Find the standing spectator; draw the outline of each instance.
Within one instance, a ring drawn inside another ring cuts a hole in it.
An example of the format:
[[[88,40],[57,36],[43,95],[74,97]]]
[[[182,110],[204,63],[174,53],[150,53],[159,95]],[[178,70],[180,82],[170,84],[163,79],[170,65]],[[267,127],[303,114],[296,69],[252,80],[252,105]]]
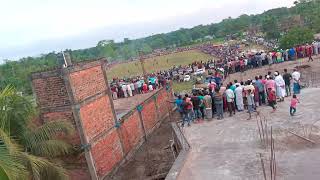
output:
[[[129,97],[128,96],[127,91],[127,86],[128,85],[124,84],[120,87],[122,87],[122,90],[125,98]]]
[[[204,99],[205,110],[206,118],[208,119],[214,115],[210,113],[212,113],[212,99],[210,95],[206,92],[203,94],[205,94]]]
[[[260,105],[265,104],[265,88],[262,80],[262,76],[260,74],[259,78],[258,76],[255,77],[256,81],[256,86],[258,87],[259,99],[259,106],[262,106]]]
[[[132,96],[134,96],[136,94],[135,91],[134,83],[132,82],[131,81],[130,86],[132,92]]]
[[[300,73],[296,70],[298,69],[294,69],[294,72],[292,73],[293,85],[293,90],[294,94],[299,94],[300,92]]]
[[[291,96],[291,81],[292,77],[291,74],[288,73],[286,68],[285,70],[284,68],[283,80],[284,78],[285,83],[286,97]]]
[[[131,97],[133,96],[132,89],[131,90],[131,85],[129,84],[128,83],[127,88],[128,96]]]
[[[217,88],[215,89],[214,102],[217,114],[217,119],[220,120],[224,118],[223,115],[223,93],[222,95],[219,89],[220,88]]]
[[[285,91],[285,83],[282,77],[279,73],[280,72],[276,72],[274,73],[275,77],[276,88],[277,96],[278,96],[280,100],[278,101],[284,101],[284,98],[286,94]]]
[[[249,118],[247,119],[249,120],[251,119],[251,115],[254,110],[254,102],[255,104],[254,100],[254,96],[252,91],[250,90],[252,89],[248,89],[247,97],[248,107]]]
[[[244,110],[243,97],[243,88],[238,84],[237,83],[235,91],[236,103],[238,111],[242,111]]]
[[[230,83],[227,87],[227,89],[225,93],[226,93],[227,104],[228,106],[228,110],[230,114],[229,115],[231,118],[232,114],[235,114],[235,109],[234,100],[235,96],[233,90],[231,88]]]
[[[193,96],[191,97],[191,101],[193,105],[193,112],[194,110],[195,119],[198,120],[199,123],[201,118],[202,118],[202,114],[200,110],[201,101],[199,97],[198,97],[196,93],[193,93]]]
[[[193,106],[191,100],[190,102],[190,98],[187,97],[189,96],[185,96],[183,99],[183,105],[182,103],[183,109],[183,115],[184,113],[183,118],[184,116],[182,126],[183,127],[186,121],[187,122],[189,127],[190,125],[190,123],[192,119],[191,112],[192,114],[192,108]]]

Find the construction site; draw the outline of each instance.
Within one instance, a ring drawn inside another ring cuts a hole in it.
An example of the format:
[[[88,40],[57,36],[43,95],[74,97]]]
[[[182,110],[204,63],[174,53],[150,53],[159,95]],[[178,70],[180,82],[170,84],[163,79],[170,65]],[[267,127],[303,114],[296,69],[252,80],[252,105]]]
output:
[[[296,116],[289,116],[289,108],[290,98],[286,98],[284,102],[278,103],[276,112],[271,114],[271,108],[267,106],[258,107],[251,120],[247,120],[248,115],[245,111],[223,120],[209,119],[199,124],[193,124],[189,127],[182,127],[180,115],[170,101],[174,99],[173,92],[170,84],[153,92],[122,99],[112,100],[106,74],[106,61],[102,59],[84,63],[72,64],[62,68],[32,74],[33,84],[43,121],[50,121],[56,119],[63,119],[73,122],[77,133],[69,140],[76,145],[80,146],[83,152],[69,164],[78,164],[69,170],[73,179],[112,179],[116,180],[133,179],[148,179],[152,180],[161,179],[201,180],[220,179],[259,179],[263,180],[288,179],[319,179],[320,174],[317,170],[320,165],[320,159],[317,155],[320,151],[319,143],[320,131],[319,102],[317,98],[320,94],[319,57],[313,62],[307,62],[306,59],[286,62],[268,67],[264,67],[230,75],[225,81],[226,83],[235,79],[243,80],[272,71],[280,71],[286,67],[290,72],[295,68],[302,72],[301,83],[304,88],[299,96],[300,102]]]

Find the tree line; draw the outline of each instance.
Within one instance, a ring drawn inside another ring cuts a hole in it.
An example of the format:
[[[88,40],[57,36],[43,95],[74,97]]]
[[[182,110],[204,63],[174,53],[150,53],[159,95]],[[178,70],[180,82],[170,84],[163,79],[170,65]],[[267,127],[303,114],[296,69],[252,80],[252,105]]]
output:
[[[107,57],[109,61],[121,61],[130,59],[138,56],[139,51],[146,53],[150,53],[156,49],[171,49],[177,47],[186,46],[198,43],[229,37],[234,37],[243,38],[243,32],[249,32],[257,28],[266,39],[275,39],[279,41],[282,48],[287,48],[292,45],[311,41],[312,34],[320,31],[320,0],[301,0],[295,2],[294,6],[290,8],[278,8],[266,11],[264,13],[256,15],[249,15],[245,14],[235,18],[227,18],[218,23],[214,23],[206,25],[199,25],[189,29],[183,28],[167,33],[163,33],[133,40],[126,38],[121,42],[115,42],[112,40],[105,40],[99,41],[95,47],[85,49],[75,50],[67,49],[74,61],[82,61],[88,59],[103,57]],[[28,94],[32,93],[30,81],[29,77],[32,72],[48,69],[57,65],[56,51],[50,53],[41,55],[40,57],[30,57],[22,58],[18,61],[11,61],[7,60],[4,64],[0,66],[0,90],[7,86],[6,85],[11,84],[15,86],[18,90]],[[302,37],[300,33],[308,33]]]

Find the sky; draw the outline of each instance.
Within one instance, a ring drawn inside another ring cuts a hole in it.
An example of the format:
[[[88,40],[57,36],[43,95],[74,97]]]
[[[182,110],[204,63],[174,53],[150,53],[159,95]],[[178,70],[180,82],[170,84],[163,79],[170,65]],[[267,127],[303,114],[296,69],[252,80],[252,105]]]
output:
[[[244,14],[254,14],[261,13],[266,10],[278,7],[288,7],[293,5],[293,0],[156,0],[47,0],[0,0],[0,62],[4,59],[16,59],[27,56],[35,56],[45,53],[67,49],[80,49],[95,46],[99,40],[112,39],[116,41],[120,41],[124,38],[134,39],[158,33],[163,33],[172,31],[183,27],[189,28],[197,25],[215,23],[230,16],[234,18]]]

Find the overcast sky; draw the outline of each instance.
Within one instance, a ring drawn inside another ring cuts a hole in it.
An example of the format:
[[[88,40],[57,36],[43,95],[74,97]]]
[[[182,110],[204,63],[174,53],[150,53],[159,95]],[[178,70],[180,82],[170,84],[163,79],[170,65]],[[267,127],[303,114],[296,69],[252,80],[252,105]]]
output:
[[[157,33],[167,32],[178,29],[182,27],[190,27],[201,24],[207,24],[220,21],[224,18],[230,17],[237,17],[242,14],[256,14],[275,7],[292,6],[294,0],[156,0],[52,0],[0,0],[0,60],[7,58],[17,58],[25,56],[34,56],[53,51],[60,51],[67,48],[76,49],[95,46],[99,40],[106,39],[112,39],[119,41],[126,37],[133,39]]]

